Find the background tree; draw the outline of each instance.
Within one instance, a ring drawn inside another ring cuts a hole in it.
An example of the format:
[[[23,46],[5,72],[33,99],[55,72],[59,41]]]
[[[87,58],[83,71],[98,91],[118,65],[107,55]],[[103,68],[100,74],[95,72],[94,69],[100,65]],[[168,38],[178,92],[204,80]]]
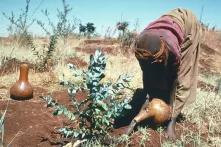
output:
[[[92,34],[94,34],[96,27],[95,28],[94,23],[92,23],[88,22],[86,25],[88,37],[91,37]]]
[[[84,37],[85,36],[87,29],[85,25],[79,24],[79,34],[82,35],[82,33]]]
[[[80,35],[84,34],[82,35],[85,36],[89,38],[95,33],[96,27],[95,28],[94,23],[89,22],[85,25],[81,24],[79,24],[79,31]]]
[[[122,32],[123,33],[119,35],[121,36],[124,36],[125,32],[127,29],[129,25],[129,23],[125,21],[123,22],[119,22],[116,24],[116,28],[119,29],[117,30]]]

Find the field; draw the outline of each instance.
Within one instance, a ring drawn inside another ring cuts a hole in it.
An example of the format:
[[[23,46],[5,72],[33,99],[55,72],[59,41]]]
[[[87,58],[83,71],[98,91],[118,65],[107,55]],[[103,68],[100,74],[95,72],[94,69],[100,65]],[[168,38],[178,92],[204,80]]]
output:
[[[104,81],[116,81],[119,75],[126,73],[132,74],[133,78],[130,86],[131,90],[126,93],[126,96],[133,98],[131,103],[133,110],[128,117],[117,121],[117,127],[110,132],[112,138],[118,138],[119,142],[108,142],[108,146],[160,146],[164,147],[171,146],[220,146],[221,142],[221,106],[220,86],[221,60],[221,47],[220,32],[208,30],[204,32],[204,38],[202,44],[200,63],[200,70],[197,97],[196,102],[189,107],[184,109],[183,113],[184,115],[176,126],[177,134],[177,138],[174,142],[165,138],[165,126],[157,126],[149,121],[143,124],[139,125],[132,135],[128,136],[124,134],[130,121],[140,106],[142,101],[142,96],[139,92],[142,88],[142,81],[141,77],[142,73],[133,53],[133,49],[129,47],[122,47],[117,39],[104,39],[100,38],[84,39],[69,38],[64,46],[61,39],[58,42],[53,57],[57,61],[52,64],[47,63],[47,70],[41,72],[37,70],[37,66],[36,57],[31,49],[27,47],[20,47],[13,39],[7,38],[1,38],[0,43],[1,60],[0,71],[0,108],[2,112],[7,108],[7,112],[5,118],[4,145],[9,146],[17,147],[24,146],[61,146],[67,144],[66,146],[71,146],[69,142],[77,140],[66,139],[56,131],[60,127],[73,125],[68,119],[63,116],[53,116],[51,108],[47,108],[45,102],[39,96],[51,95],[60,103],[71,109],[71,102],[66,88],[60,85],[59,82],[64,74],[65,79],[76,82],[72,77],[70,72],[67,68],[66,64],[71,63],[77,66],[77,68],[86,70],[88,66],[90,54],[94,54],[96,49],[100,48],[107,58],[107,64]],[[30,64],[29,80],[34,89],[34,96],[31,100],[23,101],[17,101],[10,99],[9,92],[10,88],[18,78],[19,74],[19,66],[22,61]],[[49,42],[48,38],[34,38],[34,43],[37,44],[39,49]],[[92,142],[87,142],[82,145],[86,146],[101,146],[105,144],[97,139]],[[84,93],[77,93],[76,100],[84,99],[87,95]]]
[[[62,0],[55,14],[49,13],[51,9],[42,10],[40,16],[40,10],[43,3],[42,0],[32,13],[31,0],[26,0],[24,8],[19,11],[6,12],[2,12],[2,15],[8,23],[6,37],[0,37],[0,147],[51,147],[49,146],[58,147],[62,146],[66,147],[87,146],[85,147],[110,146],[117,147],[129,146],[172,147],[176,146],[183,147],[205,147],[209,146],[214,147],[221,147],[221,31],[214,28],[210,28],[202,22],[203,32],[200,55],[197,95],[195,102],[183,110],[176,125],[176,139],[173,140],[168,138],[165,131],[168,121],[160,125],[155,123],[150,119],[138,124],[130,135],[126,135],[127,130],[132,119],[136,116],[145,100],[145,96],[142,92],[143,85],[142,80],[142,72],[135,56],[133,47],[139,28],[139,21],[137,20],[132,30],[130,23],[122,19],[114,26],[108,27],[104,34],[97,34],[97,26],[92,22],[84,22],[77,19],[77,16],[73,15],[72,7],[64,0]],[[24,63],[29,65],[28,81],[32,85],[33,91],[33,98],[26,100],[15,100],[10,97],[10,89],[19,78],[20,72],[20,65]],[[37,26],[41,28],[42,33],[38,34],[29,28]],[[34,18],[34,14],[38,14],[39,17]]]

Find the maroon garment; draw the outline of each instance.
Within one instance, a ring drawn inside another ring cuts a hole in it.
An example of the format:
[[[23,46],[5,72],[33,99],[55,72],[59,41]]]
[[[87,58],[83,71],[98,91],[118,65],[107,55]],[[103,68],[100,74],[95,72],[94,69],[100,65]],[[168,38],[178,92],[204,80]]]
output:
[[[169,16],[163,16],[161,17],[155,21],[149,24],[144,30],[144,32],[149,32],[158,35],[163,38],[164,41],[166,41],[169,47],[169,50],[175,55],[177,63],[181,62],[180,61],[181,56],[180,47],[184,39],[184,32],[178,24]]]

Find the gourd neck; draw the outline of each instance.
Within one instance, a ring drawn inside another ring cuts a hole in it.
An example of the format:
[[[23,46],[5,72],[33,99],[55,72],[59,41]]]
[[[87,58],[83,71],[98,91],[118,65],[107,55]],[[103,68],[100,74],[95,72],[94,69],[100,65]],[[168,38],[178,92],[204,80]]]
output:
[[[20,69],[20,73],[19,80],[24,82],[28,82],[28,76],[29,68],[28,64],[21,64]]]
[[[134,119],[136,122],[140,122],[144,120],[153,116],[153,113],[149,111],[148,107],[147,109],[145,109],[141,110],[138,114]]]

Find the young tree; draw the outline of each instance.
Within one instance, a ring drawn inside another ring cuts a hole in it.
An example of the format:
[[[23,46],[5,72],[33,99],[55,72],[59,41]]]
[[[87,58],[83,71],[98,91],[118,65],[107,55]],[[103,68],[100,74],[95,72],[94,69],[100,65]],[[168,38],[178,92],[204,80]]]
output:
[[[66,106],[58,104],[51,96],[47,96],[41,97],[46,101],[48,106],[50,106],[56,110],[52,113],[55,115],[63,115],[67,117],[72,123],[79,122],[74,128],[68,127],[60,128],[59,131],[61,133],[66,137],[82,139],[88,139],[88,141],[95,139],[102,140],[113,129],[114,121],[119,116],[123,115],[123,109],[131,109],[131,106],[129,104],[129,99],[124,97],[125,95],[121,92],[126,89],[130,89],[130,82],[132,77],[126,74],[120,76],[116,82],[103,82],[102,80],[105,76],[106,58],[104,54],[100,50],[96,50],[94,55],[91,54],[88,69],[87,71],[78,69],[72,64],[67,64],[75,79],[76,78],[82,79],[82,82],[78,83],[64,80],[61,81],[61,84],[68,87],[68,93],[73,106],[76,109],[73,111],[69,110]],[[86,92],[87,96],[79,102],[76,98],[78,92]]]

